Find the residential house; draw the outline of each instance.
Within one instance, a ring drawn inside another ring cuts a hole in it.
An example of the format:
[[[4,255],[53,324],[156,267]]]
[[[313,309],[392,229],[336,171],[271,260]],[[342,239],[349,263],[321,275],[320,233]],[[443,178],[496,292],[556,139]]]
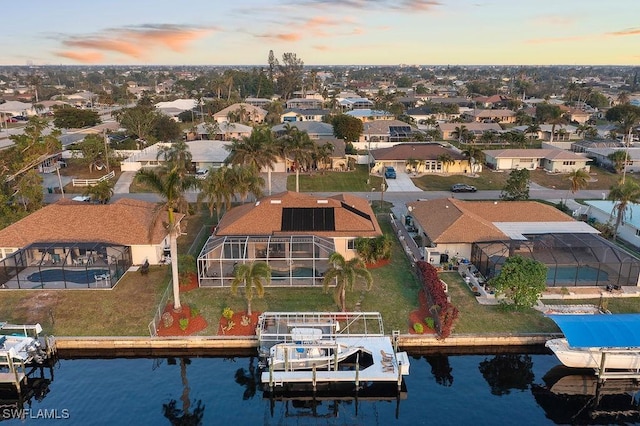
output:
[[[629,203],[626,209],[624,219],[619,226],[617,234],[617,238],[622,240],[638,250],[640,247],[640,204]],[[585,200],[584,203],[587,207],[583,212],[581,209],[580,213],[584,214],[590,219],[595,219],[598,223],[615,225],[617,217],[617,211],[616,207],[618,202],[607,200]]]
[[[244,100],[244,102],[250,105],[266,109],[267,105],[269,105],[272,101],[271,99],[263,98],[257,98],[249,97]]]
[[[333,126],[327,123],[312,121],[297,121],[277,125],[272,127],[272,131],[278,136],[282,136],[286,131],[286,126],[296,127],[300,132],[306,132],[310,138],[317,146],[321,146],[327,143],[331,144],[333,148],[329,161],[325,164],[316,164],[312,165],[312,169],[325,169],[346,170],[348,165],[345,153],[346,144],[344,140],[336,139],[333,133]],[[273,171],[277,171],[282,172],[295,170],[296,166],[292,160],[280,158],[274,165]]]
[[[339,104],[343,111],[348,111],[362,109],[372,109],[374,105],[373,101],[366,98],[356,97],[358,98],[352,97],[347,98],[339,98]]]
[[[345,114],[359,119],[366,123],[370,121],[391,120],[395,120],[395,116],[387,111],[383,111],[368,109],[356,109],[346,112]]]
[[[198,257],[198,273],[200,286],[230,286],[235,266],[239,263],[262,261],[269,263],[272,273],[270,286],[322,286],[322,277],[329,267],[328,258],[334,252],[340,253],[348,260],[356,256],[354,242],[357,237],[375,237],[383,235],[368,200],[348,194],[341,194],[328,197],[318,197],[303,193],[283,192],[262,199],[254,203],[243,204],[232,209],[223,216],[211,237],[207,241]]]
[[[308,121],[314,121],[321,122],[323,118],[329,115],[331,111],[324,109],[286,109],[281,115],[281,122]]]
[[[460,263],[464,265],[473,264],[475,272],[473,279],[475,284],[487,287],[487,280],[497,275],[508,257],[518,255],[539,261],[547,266],[547,287],[590,287],[611,288],[623,286],[637,287],[640,274],[640,260],[598,235],[598,231],[585,222],[575,220],[552,206],[532,201],[465,201],[453,198],[443,198],[407,203],[407,214],[402,219],[417,236],[425,260],[436,266]]]
[[[231,123],[227,122],[217,123],[217,122],[213,124],[205,123],[198,123],[195,128],[185,131],[187,141],[196,140],[210,140],[231,141],[235,139],[241,139],[244,137],[248,137],[252,133],[253,127],[237,123]]]
[[[259,107],[254,106],[247,103],[236,103],[218,112],[213,115],[214,120],[220,123],[227,121],[228,122],[249,122],[259,124],[263,122],[267,114],[267,111]]]
[[[228,141],[212,140],[195,140],[186,142],[192,157],[192,164],[193,170],[201,169],[218,168],[223,166],[229,154],[228,148],[232,143]],[[121,162],[121,171],[135,171],[145,168],[159,167],[165,162],[161,149],[172,145],[167,143],[157,143],[138,152]]]
[[[416,108],[411,108],[407,109],[406,114],[414,120],[419,126],[423,125],[426,120],[431,119],[442,121],[448,120],[452,120],[459,117],[461,114],[450,114],[443,112],[435,112],[431,107],[427,106],[423,106]]]
[[[171,117],[177,118],[179,114],[185,111],[192,111],[196,108],[198,104],[197,100],[193,99],[177,99],[173,101],[161,102],[155,104],[155,108],[162,113]]]
[[[490,109],[499,108],[507,108],[512,99],[506,96],[497,94],[497,95],[477,97],[472,100],[476,105],[480,105],[484,108]]]
[[[626,171],[630,173],[635,173],[640,172],[640,147],[630,147],[626,148],[622,147],[612,147],[608,148],[590,148],[585,150],[585,155],[592,159],[597,166],[609,169],[614,171],[614,163],[607,157],[611,154],[617,151],[625,151],[627,154]]]
[[[363,130],[359,140],[361,142],[398,142],[410,140],[412,137],[414,130],[408,123],[397,120],[378,120],[374,121],[369,121],[364,123]]]
[[[471,171],[469,160],[463,155],[459,151],[446,148],[439,144],[419,142],[420,143],[402,143],[386,148],[382,148],[371,150],[370,154],[373,159],[374,165],[371,172],[383,173],[386,166],[394,166],[398,171],[407,170],[407,172],[424,173],[466,173]],[[447,158],[449,161],[442,161]]]
[[[461,115],[463,119],[479,123],[497,123],[508,124],[515,123],[516,118],[516,114],[514,111],[506,109],[474,109]]]
[[[314,110],[321,109],[323,105],[322,100],[311,98],[293,98],[286,101],[286,109],[309,109]]]
[[[583,155],[576,153],[559,149],[552,148],[550,149],[514,149],[484,150],[486,165],[494,170],[506,170],[523,169],[534,170],[541,168],[550,172],[567,173],[579,169],[583,169],[589,171],[590,167],[587,163],[592,160]]]
[[[481,136],[485,132],[501,133],[502,129],[498,123],[439,123],[438,128],[442,135],[442,140],[457,140],[461,136],[457,134],[458,130],[464,128],[468,132],[477,137]]]
[[[167,254],[169,242],[166,213],[158,215],[156,203],[122,198],[110,204],[94,204],[63,199],[53,204],[48,205],[0,231],[0,284],[5,288],[90,288],[96,274],[113,286],[132,264],[142,264],[146,261],[153,265],[161,263]],[[43,276],[56,275],[58,281],[44,282]],[[178,213],[175,217],[178,227],[184,215]]]

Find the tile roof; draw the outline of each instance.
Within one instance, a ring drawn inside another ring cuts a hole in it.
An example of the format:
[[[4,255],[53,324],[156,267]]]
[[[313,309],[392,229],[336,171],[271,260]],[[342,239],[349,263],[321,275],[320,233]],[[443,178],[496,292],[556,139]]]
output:
[[[455,131],[457,127],[463,127],[470,131],[491,131],[502,132],[502,129],[498,123],[486,123],[472,122],[470,123],[443,123],[437,124],[441,131]]]
[[[546,158],[552,160],[589,160],[584,156],[573,152],[560,149],[555,149],[551,148],[549,149],[510,149],[488,150],[484,151],[485,155],[494,158]]]
[[[401,143],[391,147],[372,150],[371,154],[375,160],[406,160],[410,158],[424,160],[436,160],[441,154],[448,154],[455,160],[462,160],[466,158],[459,152],[445,148],[438,144],[430,143]]]
[[[152,244],[159,244],[167,234],[163,222],[166,223],[166,213],[162,213],[157,221],[150,241],[148,231],[156,215],[157,204],[138,200],[122,198],[111,204],[91,204],[64,199],[52,204],[48,205],[0,231],[0,247],[24,247],[36,242],[100,242],[125,245]],[[184,215],[178,215],[177,220],[181,220]]]
[[[418,201],[406,204],[411,210],[410,214],[419,225],[423,228],[430,239],[436,243],[470,243],[484,241],[504,240],[508,237],[493,224],[499,222],[574,222],[572,218],[551,206],[533,201],[465,201],[453,198],[438,199]]]
[[[232,209],[223,216],[214,234],[223,236],[238,235],[291,235],[310,234],[323,237],[358,236],[368,237],[379,236],[382,232],[370,206],[368,200],[348,194],[340,194],[324,198],[317,197],[306,194],[287,191],[264,198],[255,203],[241,205]],[[282,218],[282,212],[284,208],[310,208],[333,207],[335,216],[335,231],[302,232],[281,232]],[[343,203],[369,216],[370,220],[344,207]]]

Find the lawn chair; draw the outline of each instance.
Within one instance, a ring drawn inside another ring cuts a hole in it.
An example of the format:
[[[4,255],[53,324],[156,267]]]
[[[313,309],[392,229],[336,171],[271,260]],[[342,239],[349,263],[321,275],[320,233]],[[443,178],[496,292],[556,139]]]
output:
[[[382,358],[382,362],[392,362],[394,358],[393,354],[387,353],[382,349],[380,351]]]

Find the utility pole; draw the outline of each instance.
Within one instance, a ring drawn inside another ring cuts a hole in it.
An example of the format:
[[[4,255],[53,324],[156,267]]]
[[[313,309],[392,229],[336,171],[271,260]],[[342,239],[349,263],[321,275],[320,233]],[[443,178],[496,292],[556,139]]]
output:
[[[62,198],[65,198],[64,190],[62,182],[61,177],[59,170],[60,167],[59,163],[56,163],[56,168],[57,176],[59,181],[59,185],[61,192]]]
[[[105,158],[106,170],[108,174],[110,171],[109,163],[108,146],[108,138],[106,133],[106,129],[103,129],[103,137],[105,149]]]

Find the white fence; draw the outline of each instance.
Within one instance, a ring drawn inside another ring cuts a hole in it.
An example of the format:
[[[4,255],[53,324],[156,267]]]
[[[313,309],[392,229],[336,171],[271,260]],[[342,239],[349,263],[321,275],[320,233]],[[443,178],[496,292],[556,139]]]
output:
[[[109,180],[115,177],[115,173],[116,172],[112,171],[111,172],[97,179],[74,179],[73,178],[72,183],[74,187],[79,186],[85,187],[88,186],[92,186],[97,184],[102,181],[107,180]]]

